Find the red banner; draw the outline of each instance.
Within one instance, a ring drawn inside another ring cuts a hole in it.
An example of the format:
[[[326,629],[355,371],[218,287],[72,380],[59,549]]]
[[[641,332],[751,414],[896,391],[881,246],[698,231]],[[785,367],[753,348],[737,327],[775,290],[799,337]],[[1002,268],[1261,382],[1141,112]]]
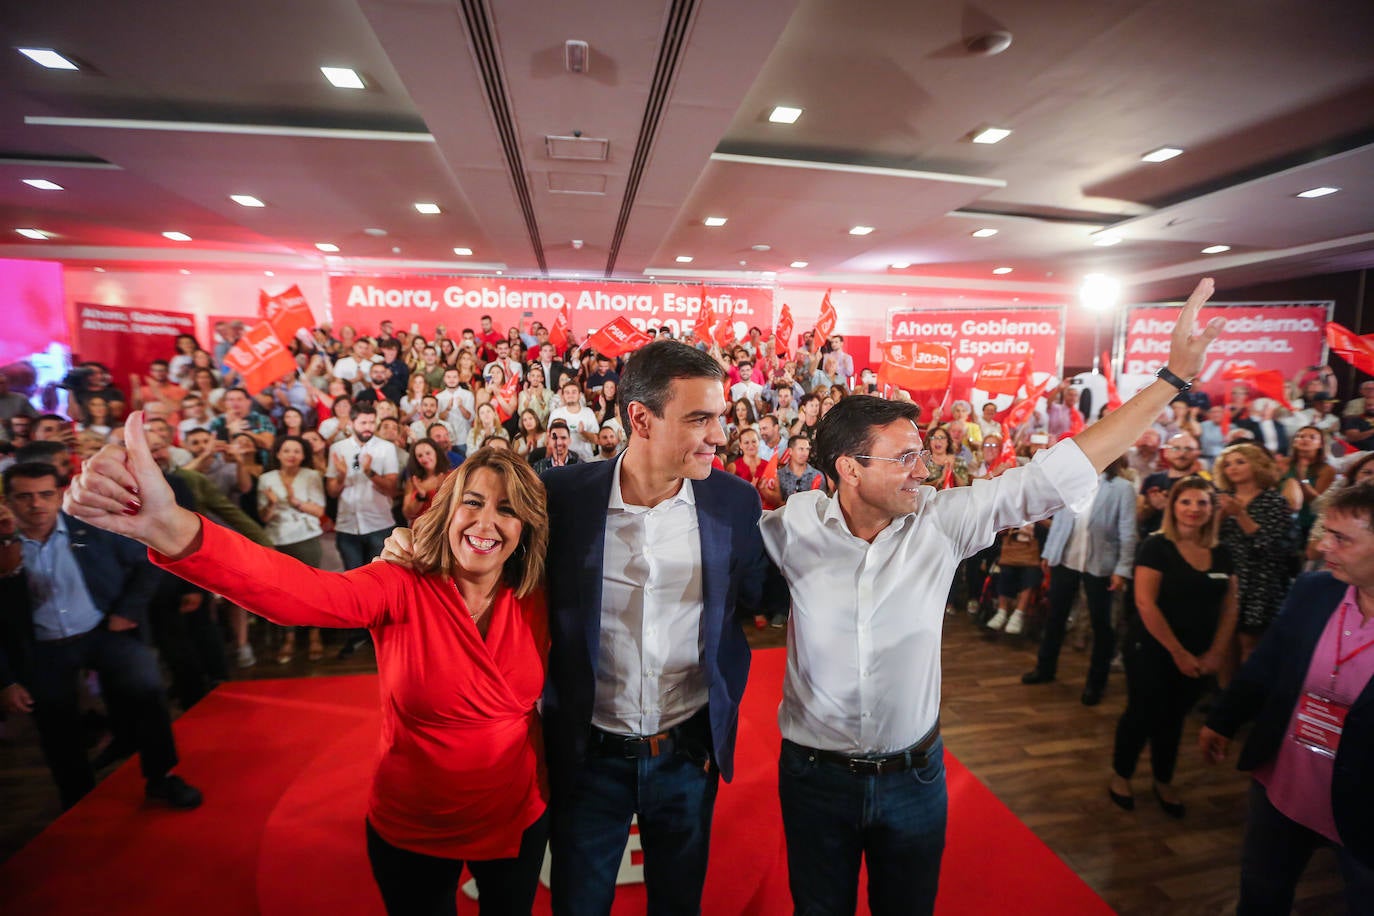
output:
[[[278,338],[269,322],[262,322],[249,329],[227,353],[225,359],[226,366],[238,373],[244,387],[251,393],[256,394],[278,379],[296,369],[295,359]]]
[[[260,316],[270,323],[280,341],[289,343],[299,332],[304,331],[308,340],[316,324],[312,311],[298,285],[294,285],[286,291],[271,297],[264,291],[260,291]]]
[[[146,375],[150,361],[157,359],[169,360],[176,354],[175,339],[180,334],[195,334],[195,315],[168,311],[77,303],[75,309],[74,357],[76,361],[99,361],[110,369],[115,385],[131,399],[133,394],[129,389],[131,374]]]
[[[944,345],[916,341],[912,342],[886,342],[881,347],[882,359],[877,378],[878,384],[902,388],[910,392],[943,391],[948,388],[951,372],[950,349]]]
[[[586,341],[587,348],[593,350],[598,354],[613,357],[636,350],[650,342],[651,338],[644,332],[634,327],[628,318],[620,316],[602,328]]]
[[[336,335],[343,324],[374,333],[381,321],[390,319],[403,330],[414,324],[428,338],[440,324],[455,338],[463,327],[479,328],[480,315],[490,315],[498,327],[527,326],[531,318],[551,327],[564,306],[568,306],[571,329],[580,337],[623,316],[636,328],[667,327],[676,338],[697,327],[702,309],[703,288],[698,284],[635,283],[599,280],[548,280],[490,277],[425,277],[335,276],[330,278],[330,311]],[[749,324],[765,324],[772,319],[773,291],[771,287],[710,286],[705,289],[707,303],[717,316],[733,315],[744,327],[736,332],[745,333]]]
[[[1336,354],[1362,372],[1374,376],[1374,339],[1374,335],[1363,337],[1358,336],[1343,326],[1333,322],[1327,325],[1326,330],[1327,341]]]
[[[981,389],[975,382],[981,367],[997,362],[1018,362],[1030,360],[1033,374],[1058,376],[1062,370],[1060,357],[1064,318],[1064,307],[995,308],[979,306],[953,309],[893,310],[888,317],[890,339],[896,341],[925,341],[949,346],[952,360],[952,385],[956,398],[972,400],[977,412],[983,401],[1000,398],[997,406],[1005,407],[1013,395],[998,395]]]
[[[1217,401],[1228,386],[1222,372],[1229,366],[1261,366],[1278,371],[1286,379],[1294,379],[1304,369],[1324,362],[1324,332],[1331,303],[1319,302],[1296,303],[1214,303],[1202,308],[1198,317],[1200,327],[1214,317],[1223,317],[1227,322],[1218,339],[1210,346],[1204,368],[1193,384]],[[1171,305],[1133,307],[1128,313],[1124,348],[1125,359],[1119,385],[1124,395],[1139,389],[1166,360],[1179,307]]]
[[[1273,399],[1289,410],[1293,409],[1285,390],[1285,378],[1278,370],[1257,368],[1252,366],[1233,365],[1226,366],[1222,373],[1223,378],[1228,381],[1244,381],[1261,396]]]

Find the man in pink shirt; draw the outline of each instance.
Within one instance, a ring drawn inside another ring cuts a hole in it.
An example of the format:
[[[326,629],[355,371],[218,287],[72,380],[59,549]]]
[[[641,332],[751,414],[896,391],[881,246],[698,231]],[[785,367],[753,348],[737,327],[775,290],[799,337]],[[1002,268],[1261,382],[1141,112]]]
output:
[[[1230,740],[1242,723],[1254,718],[1255,725],[1237,766],[1253,772],[1249,818],[1242,857],[1239,914],[1288,913],[1292,907],[1296,885],[1314,849],[1334,845],[1345,880],[1349,913],[1374,913],[1374,765],[1374,651],[1368,651],[1374,644],[1374,487],[1352,485],[1335,496],[1325,509],[1325,534],[1320,544],[1328,569],[1296,580],[1278,617],[1257,648],[1215,704],[1200,735],[1200,747],[1209,763],[1223,760]]]

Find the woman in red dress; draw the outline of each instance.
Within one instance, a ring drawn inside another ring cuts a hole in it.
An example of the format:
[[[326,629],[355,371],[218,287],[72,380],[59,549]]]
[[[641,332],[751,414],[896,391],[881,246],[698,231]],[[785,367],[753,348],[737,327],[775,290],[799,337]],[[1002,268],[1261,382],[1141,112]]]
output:
[[[757,484],[768,464],[759,455],[760,438],[757,431],[747,427],[739,434],[739,444],[742,454],[725,469],[751,484]]]
[[[415,568],[377,562],[342,574],[316,570],[179,508],[147,447],[141,414],[135,413],[126,424],[128,452],[111,445],[90,461],[67,493],[69,514],[148,545],[153,562],[282,626],[369,627],[376,647],[383,716],[378,761],[369,797],[366,834],[372,870],[389,913],[456,913],[455,895],[464,863],[478,882],[482,914],[530,913],[547,836],[546,787],[537,707],[546,675],[548,632],[542,581],[548,530],[544,489],[526,461],[511,452],[482,448],[448,476],[414,527]]]

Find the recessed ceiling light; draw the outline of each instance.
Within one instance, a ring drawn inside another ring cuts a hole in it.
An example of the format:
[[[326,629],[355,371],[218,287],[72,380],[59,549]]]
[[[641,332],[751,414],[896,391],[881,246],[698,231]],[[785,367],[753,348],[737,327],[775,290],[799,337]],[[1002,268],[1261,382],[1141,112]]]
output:
[[[856,236],[866,236],[874,231],[874,227],[859,225],[860,226],[855,226],[849,230],[849,234]]]
[[[751,246],[751,250],[758,252],[766,252],[771,251],[771,246],[767,244],[756,244]]]
[[[337,252],[341,249],[335,244],[331,243],[316,243],[315,247],[321,252],[332,253]]]
[[[414,204],[416,210],[420,213],[432,215],[441,213],[441,209],[438,204],[427,202],[423,202]]]
[[[1010,267],[996,267],[992,272],[998,275],[1003,275],[1011,273],[1014,269]]]
[[[1225,252],[1231,250],[1231,246],[1218,244],[1202,249],[1202,253],[1207,254],[1216,254]]]
[[[776,106],[769,115],[769,121],[775,123],[791,124],[796,122],[804,111],[800,108],[782,106]]]
[[[65,188],[47,179],[23,179],[24,183],[36,189],[52,191],[55,190],[59,191]]]
[[[1098,247],[1109,247],[1118,244],[1123,241],[1122,237],[1115,235],[1105,235],[1094,238],[1093,244]]]
[[[704,225],[708,227],[720,227],[726,225],[728,220],[724,217],[711,216],[704,219]]]
[[[982,144],[994,144],[999,142],[1011,134],[1012,130],[993,127],[989,127],[981,130],[972,137],[972,142]]]
[[[675,259],[677,263],[690,263],[694,260],[692,256],[679,255]]]
[[[363,89],[365,86],[360,76],[352,69],[335,67],[322,67],[321,71],[329,82],[337,88],[352,89]]]
[[[265,277],[274,277],[275,275],[274,271],[267,270],[263,272]]]
[[[801,269],[806,268],[809,264],[809,262],[805,260],[799,260],[791,262],[790,267],[796,269]]]
[[[366,228],[362,231],[367,235],[373,237],[384,237],[388,234],[386,230],[381,228]]]
[[[190,275],[189,269],[182,268],[178,271],[182,275]]]
[[[1175,148],[1166,146],[1157,149],[1145,154],[1141,157],[1141,161],[1154,163],[1166,161],[1182,154],[1184,150],[1180,148]]]
[[[164,237],[172,241],[185,242],[192,240],[190,236],[180,231],[169,231],[161,233]]]
[[[981,228],[971,233],[972,237],[979,238],[985,238],[997,235],[999,230],[991,228]]]
[[[105,272],[105,268],[97,266],[92,269],[94,270],[92,271],[101,273]]]
[[[894,262],[889,266],[893,269],[899,270],[906,269],[910,267],[910,262]]]
[[[60,54],[50,49],[18,48],[20,52],[35,62],[49,69],[74,70],[79,70],[77,65]]]
[[[240,205],[245,207],[260,208],[266,206],[261,200],[251,195],[230,195],[230,199]]]
[[[49,236],[44,232],[34,228],[19,228],[15,231],[23,237],[35,240],[46,240]]]
[[[1341,189],[1334,187],[1322,186],[1303,191],[1297,194],[1296,197],[1303,198],[1316,198],[1326,196],[1337,192]]]
[[[466,247],[455,247],[453,250],[456,256],[473,256],[473,249]]]

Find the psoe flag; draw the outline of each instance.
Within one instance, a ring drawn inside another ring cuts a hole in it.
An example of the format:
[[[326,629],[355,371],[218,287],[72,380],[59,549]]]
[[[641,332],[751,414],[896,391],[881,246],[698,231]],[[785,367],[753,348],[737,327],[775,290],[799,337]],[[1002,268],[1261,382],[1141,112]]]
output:
[[[625,316],[619,316],[603,327],[586,341],[586,345],[597,353],[612,357],[636,350],[650,342],[651,338],[645,332],[638,330]]]
[[[943,344],[920,341],[884,342],[881,349],[883,361],[878,374],[878,383],[913,391],[937,391],[948,389],[951,372],[950,348]]]
[[[244,387],[251,393],[259,393],[281,377],[296,370],[295,359],[278,338],[270,322],[262,322],[247,331],[225,356],[225,363],[241,377]]]

